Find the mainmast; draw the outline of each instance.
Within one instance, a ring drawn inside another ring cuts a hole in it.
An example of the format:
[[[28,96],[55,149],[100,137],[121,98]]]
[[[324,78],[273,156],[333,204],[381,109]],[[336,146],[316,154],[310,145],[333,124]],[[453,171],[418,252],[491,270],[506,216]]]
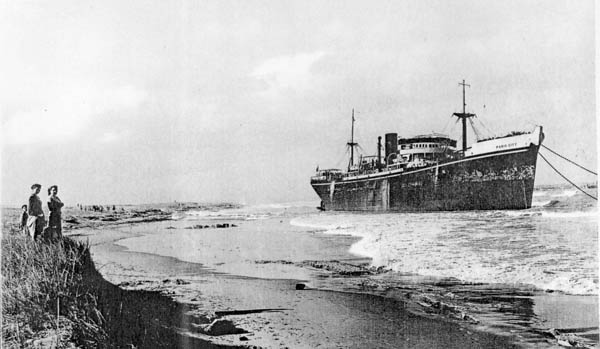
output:
[[[459,85],[462,85],[463,93],[463,112],[461,113],[453,113],[453,115],[459,117],[457,118],[462,119],[462,141],[463,139],[462,145],[462,147],[463,155],[467,148],[467,125],[466,123],[468,118],[474,117],[477,115],[470,113],[466,113],[465,89],[465,85],[470,87],[470,85],[466,84],[464,78],[461,84],[460,82]]]
[[[354,163],[354,147],[358,145],[358,143],[354,142],[354,137],[353,139],[354,133],[354,124],[355,120],[354,115],[354,109],[352,109],[352,122],[351,137],[351,141],[346,144],[350,147],[351,151],[350,161],[348,166],[348,170],[349,172]]]

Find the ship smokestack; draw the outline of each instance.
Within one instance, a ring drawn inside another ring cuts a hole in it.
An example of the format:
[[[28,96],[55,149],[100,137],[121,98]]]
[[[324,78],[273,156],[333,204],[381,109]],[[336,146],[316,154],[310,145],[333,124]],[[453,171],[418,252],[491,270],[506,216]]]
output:
[[[377,156],[377,169],[380,170],[381,170],[382,166],[381,156],[381,152],[382,144],[381,145],[382,137],[380,136],[378,136]]]
[[[389,156],[392,154],[397,154],[398,146],[398,140],[397,133],[387,133],[389,134],[385,134],[385,156],[386,164],[389,165],[388,161],[389,161],[391,157]]]

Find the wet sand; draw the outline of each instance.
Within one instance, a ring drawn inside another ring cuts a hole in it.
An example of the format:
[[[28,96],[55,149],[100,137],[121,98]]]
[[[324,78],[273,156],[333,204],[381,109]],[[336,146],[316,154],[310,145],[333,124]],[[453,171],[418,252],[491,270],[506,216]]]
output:
[[[183,323],[179,326],[180,330],[192,338],[199,338],[220,345],[238,345],[270,348],[275,347],[303,348],[330,347],[356,348],[373,347],[438,347],[459,348],[496,347],[501,348],[512,347],[508,338],[464,329],[453,323],[414,315],[406,309],[405,303],[394,299],[371,295],[312,289],[296,290],[296,284],[305,280],[269,279],[250,278],[216,273],[198,264],[183,262],[173,258],[129,251],[112,243],[131,234],[120,230],[105,230],[99,231],[80,231],[80,238],[89,239],[97,267],[106,280],[128,290],[159,291],[172,297],[181,304],[186,304],[189,314],[200,319],[222,318],[230,320],[247,333],[213,336],[208,336]],[[181,341],[176,347],[186,347],[185,338]]]
[[[104,278],[126,290],[158,291],[185,305],[186,313],[197,318],[195,327],[186,322],[175,327],[186,336],[177,338],[199,338],[218,345],[303,348],[326,347],[519,347],[552,347],[572,340],[572,344],[598,342],[597,315],[590,315],[589,307],[598,307],[597,297],[579,297],[523,291],[517,292],[509,287],[491,288],[487,285],[463,285],[454,281],[377,273],[366,269],[366,274],[342,271],[348,263],[361,270],[364,260],[354,257],[332,266],[326,262],[300,263],[283,260],[265,261],[288,271],[277,278],[255,278],[250,271],[237,270],[241,276],[209,268],[204,265],[152,253],[133,252],[118,244],[129,239],[150,234],[163,234],[173,228],[173,221],[146,223],[142,222],[106,225],[73,230],[71,234],[91,242],[94,262]],[[206,335],[205,326],[213,320],[230,320],[242,334]],[[222,242],[214,229],[203,230],[203,241],[217,250]],[[355,238],[337,240],[338,257],[347,255],[347,249]],[[250,245],[248,241],[232,241],[232,246]],[[298,283],[307,285],[305,290],[295,290]],[[177,347],[185,347],[185,343],[179,343]],[[557,328],[561,331],[547,332]]]

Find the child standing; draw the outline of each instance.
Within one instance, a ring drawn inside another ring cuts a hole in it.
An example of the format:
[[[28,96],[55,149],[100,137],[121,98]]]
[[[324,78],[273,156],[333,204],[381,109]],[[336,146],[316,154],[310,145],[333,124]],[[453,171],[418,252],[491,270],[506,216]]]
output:
[[[22,205],[22,212],[20,224],[20,230],[26,235],[28,235],[27,224],[28,216],[29,218],[27,211],[27,205]]]

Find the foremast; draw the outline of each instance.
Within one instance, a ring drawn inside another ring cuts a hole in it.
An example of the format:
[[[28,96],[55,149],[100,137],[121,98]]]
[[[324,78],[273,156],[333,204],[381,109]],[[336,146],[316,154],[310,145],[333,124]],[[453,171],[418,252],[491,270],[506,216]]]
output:
[[[358,143],[354,142],[354,124],[355,120],[354,113],[354,107],[352,110],[352,121],[351,136],[351,140],[347,144],[350,148],[351,153],[348,168],[348,172],[350,172],[352,167],[354,164],[354,147],[358,146]]]
[[[467,148],[467,118],[471,118],[476,116],[476,114],[470,113],[466,113],[465,87],[466,86],[470,87],[470,85],[465,83],[464,78],[461,84],[460,82],[459,85],[462,85],[463,99],[463,113],[453,113],[453,115],[462,120],[462,149],[463,155]]]

